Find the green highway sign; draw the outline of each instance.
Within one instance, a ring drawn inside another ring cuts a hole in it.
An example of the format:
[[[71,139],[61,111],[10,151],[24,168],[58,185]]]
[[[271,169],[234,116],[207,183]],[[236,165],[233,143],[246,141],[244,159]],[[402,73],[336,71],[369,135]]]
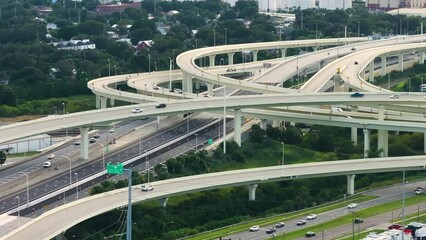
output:
[[[116,174],[120,175],[123,174],[123,164],[121,163],[116,164],[116,165],[109,163],[107,165],[107,173],[110,174]]]
[[[213,140],[212,139],[208,139],[208,143],[209,145],[213,144]]]

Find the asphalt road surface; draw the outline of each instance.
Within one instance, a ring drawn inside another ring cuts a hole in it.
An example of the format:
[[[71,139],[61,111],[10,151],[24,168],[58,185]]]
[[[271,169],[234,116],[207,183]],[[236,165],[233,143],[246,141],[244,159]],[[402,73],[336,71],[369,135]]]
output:
[[[365,194],[370,195],[379,196],[378,198],[358,204],[358,206],[354,209],[349,209],[345,207],[326,212],[318,215],[317,219],[313,220],[306,220],[306,218],[296,218],[285,222],[285,227],[277,229],[276,236],[282,236],[284,232],[290,232],[301,229],[305,229],[309,232],[309,227],[315,225],[323,223],[348,214],[352,214],[352,210],[357,211],[370,207],[393,201],[402,199],[402,187],[400,185],[390,187],[376,190],[369,191]],[[246,232],[244,232],[222,237],[226,239],[252,240],[273,238],[271,234],[266,234],[266,229],[271,228],[276,224],[268,226],[262,226],[258,232],[250,232],[248,228]],[[364,219],[364,223],[360,225],[360,231],[364,230],[368,227],[375,226],[384,223],[390,223],[392,213],[388,213],[372,217],[372,220],[368,219]],[[333,237],[339,236],[343,234],[352,232],[352,224],[347,224],[336,228],[325,230],[325,239],[330,239]],[[414,188],[418,186],[426,186],[426,181],[418,182],[406,184],[406,196],[412,196]],[[307,221],[306,225],[300,226],[296,226],[297,220],[305,220]],[[316,233],[317,237],[311,237],[306,239],[322,239],[322,233]],[[394,211],[394,216],[395,218],[400,215],[401,211]],[[417,211],[417,205],[412,207]],[[302,235],[300,239],[304,239],[306,238]],[[255,221],[252,225],[257,225]],[[357,231],[358,226],[356,226]]]

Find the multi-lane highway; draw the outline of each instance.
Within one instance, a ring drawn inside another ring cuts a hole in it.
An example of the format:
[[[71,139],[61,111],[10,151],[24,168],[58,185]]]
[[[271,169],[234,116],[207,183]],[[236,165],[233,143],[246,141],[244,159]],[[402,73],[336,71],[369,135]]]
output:
[[[153,84],[139,85],[136,80],[139,74],[99,79],[100,87],[94,82],[89,83],[89,87],[95,92],[108,97],[140,103],[146,101],[157,101],[159,97],[168,96],[167,109],[156,109],[154,104],[142,104],[145,112],[140,114],[131,114],[131,107],[122,107],[113,109],[74,114],[58,117],[52,117],[14,125],[10,127],[0,127],[0,137],[0,142],[56,129],[65,129],[76,126],[89,126],[99,121],[108,122],[124,119],[137,119],[145,116],[179,114],[195,111],[218,111],[224,107],[237,109],[246,108],[261,108],[273,106],[312,105],[324,104],[341,105],[347,105],[352,104],[368,106],[376,106],[380,104],[403,104],[426,105],[423,96],[414,94],[398,99],[389,99],[389,95],[367,95],[363,98],[352,98],[347,94],[336,94],[332,96],[313,94],[298,96],[296,91],[256,85],[221,77],[215,74],[211,74],[203,69],[194,66],[195,59],[204,56],[212,56],[207,48],[193,52],[189,52],[179,58],[184,63],[181,67],[184,71],[189,72],[198,78],[213,83],[229,85],[237,88],[266,93],[279,92],[296,94],[292,95],[283,95],[227,98],[216,99],[190,100],[179,103],[172,101],[172,99],[182,99],[188,97],[184,94],[172,94],[162,91],[149,91]],[[130,86],[138,87],[140,92],[151,92],[149,96],[137,97],[133,94],[117,90],[111,91],[111,86],[117,81],[126,82]],[[217,50],[224,51],[223,53],[240,51],[245,48],[259,50],[271,48],[269,43],[254,47],[249,44],[244,46],[223,46],[215,50],[214,54],[218,54]],[[151,74],[161,76],[160,82],[180,79],[181,74],[176,72],[162,73],[149,73]],[[279,48],[294,47],[296,43],[286,43]],[[306,46],[319,43],[312,41],[307,41],[299,46]],[[335,51],[353,51],[346,47],[338,47]],[[407,40],[418,41],[422,36],[415,39],[407,37]],[[328,40],[329,44],[336,44],[336,40]],[[365,41],[361,39],[353,39],[353,41]],[[297,57],[293,62],[300,59]]]
[[[279,166],[222,172],[185,177],[165,180],[152,183],[155,187],[155,190],[150,192],[142,192],[139,186],[132,186],[132,202],[142,202],[165,198],[188,193],[243,185],[255,186],[264,182],[287,181],[294,179],[298,179],[355,174],[361,174],[379,172],[389,172],[407,170],[424,170],[426,167],[426,161],[423,156],[414,156],[412,157],[402,157],[371,159],[335,161],[329,162],[297,164],[284,166]],[[125,188],[88,197],[52,210],[13,231],[2,238],[10,240],[15,239],[27,239],[35,236],[39,239],[49,239],[59,234],[70,227],[84,220],[127,204],[127,189]],[[47,230],[44,226],[50,226]]]

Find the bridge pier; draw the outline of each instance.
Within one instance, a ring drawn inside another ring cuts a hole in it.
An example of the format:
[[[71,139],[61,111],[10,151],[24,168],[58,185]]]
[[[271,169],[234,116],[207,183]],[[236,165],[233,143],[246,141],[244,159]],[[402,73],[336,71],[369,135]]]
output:
[[[281,127],[280,126],[280,121],[276,120],[273,120],[272,123],[272,127],[277,128]]]
[[[241,146],[241,109],[235,109],[234,112],[234,140],[240,148]]]
[[[95,97],[95,104],[97,109],[101,108],[100,107],[100,96],[96,94]]]
[[[370,62],[369,67],[369,82],[374,82],[374,58],[372,62]]]
[[[424,153],[426,153],[426,131],[424,134]]]
[[[387,67],[387,57],[386,55],[382,55],[381,58],[381,76],[385,76],[387,72],[386,65]]]
[[[189,73],[183,72],[182,87],[182,91],[185,92],[192,93],[192,78]]]
[[[282,48],[281,51],[281,58],[284,58],[285,60],[286,56],[286,52],[287,48]]]
[[[258,54],[258,50],[252,50],[253,58],[253,62],[257,62],[258,60],[257,61]]]
[[[228,57],[228,65],[233,65],[233,61],[234,53],[227,53]]]
[[[110,101],[110,106],[113,107],[115,106],[115,98],[111,98],[109,99]]]
[[[364,137],[364,158],[368,158],[368,152],[370,149],[370,130],[368,129],[363,129]]]
[[[381,153],[381,157],[387,157],[388,155],[388,131],[386,130],[378,130],[378,149],[382,149],[384,151]]]
[[[346,174],[347,180],[347,193],[348,195],[352,195],[354,194],[354,190],[355,186],[354,188],[355,176],[357,175],[351,174],[347,175]]]
[[[87,160],[89,159],[89,155],[88,140],[88,134],[89,128],[85,127],[81,127],[79,128],[80,132],[80,155],[82,159]]]
[[[107,108],[107,100],[109,100],[105,97],[102,97],[101,95],[100,100],[100,105],[101,109]]]
[[[399,71],[403,72],[404,68],[403,58],[403,54],[402,52],[398,54],[398,67]]]
[[[250,184],[249,186],[248,184],[249,196],[249,201],[255,201],[255,197],[256,189],[258,186],[258,184]]]
[[[208,95],[208,96],[212,97],[213,95],[213,84],[209,83],[207,83]]]
[[[168,203],[169,198],[162,198],[158,200],[161,207],[165,208],[167,205],[167,201]]]
[[[355,127],[351,127],[351,141],[353,142],[354,146],[357,146],[357,141],[358,137],[357,132],[357,128]]]
[[[267,121],[265,119],[261,119],[260,124],[259,122],[260,127],[262,130],[266,130],[267,128]]]
[[[318,51],[319,46],[312,46],[314,52]]]
[[[420,52],[419,50],[419,58],[420,56],[419,60],[419,64],[424,64],[425,60],[425,50],[421,50]]]
[[[200,89],[200,81],[199,80],[195,80],[195,89],[198,90]]]
[[[210,67],[215,66],[215,59],[216,55],[210,55],[209,58],[209,66],[212,66]]]

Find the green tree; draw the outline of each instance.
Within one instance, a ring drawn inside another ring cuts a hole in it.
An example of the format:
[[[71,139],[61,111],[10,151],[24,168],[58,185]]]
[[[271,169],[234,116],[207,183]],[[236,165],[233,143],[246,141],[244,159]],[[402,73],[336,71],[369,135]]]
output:
[[[5,152],[4,151],[0,151],[0,166],[2,166],[6,161],[6,157],[7,159]]]

